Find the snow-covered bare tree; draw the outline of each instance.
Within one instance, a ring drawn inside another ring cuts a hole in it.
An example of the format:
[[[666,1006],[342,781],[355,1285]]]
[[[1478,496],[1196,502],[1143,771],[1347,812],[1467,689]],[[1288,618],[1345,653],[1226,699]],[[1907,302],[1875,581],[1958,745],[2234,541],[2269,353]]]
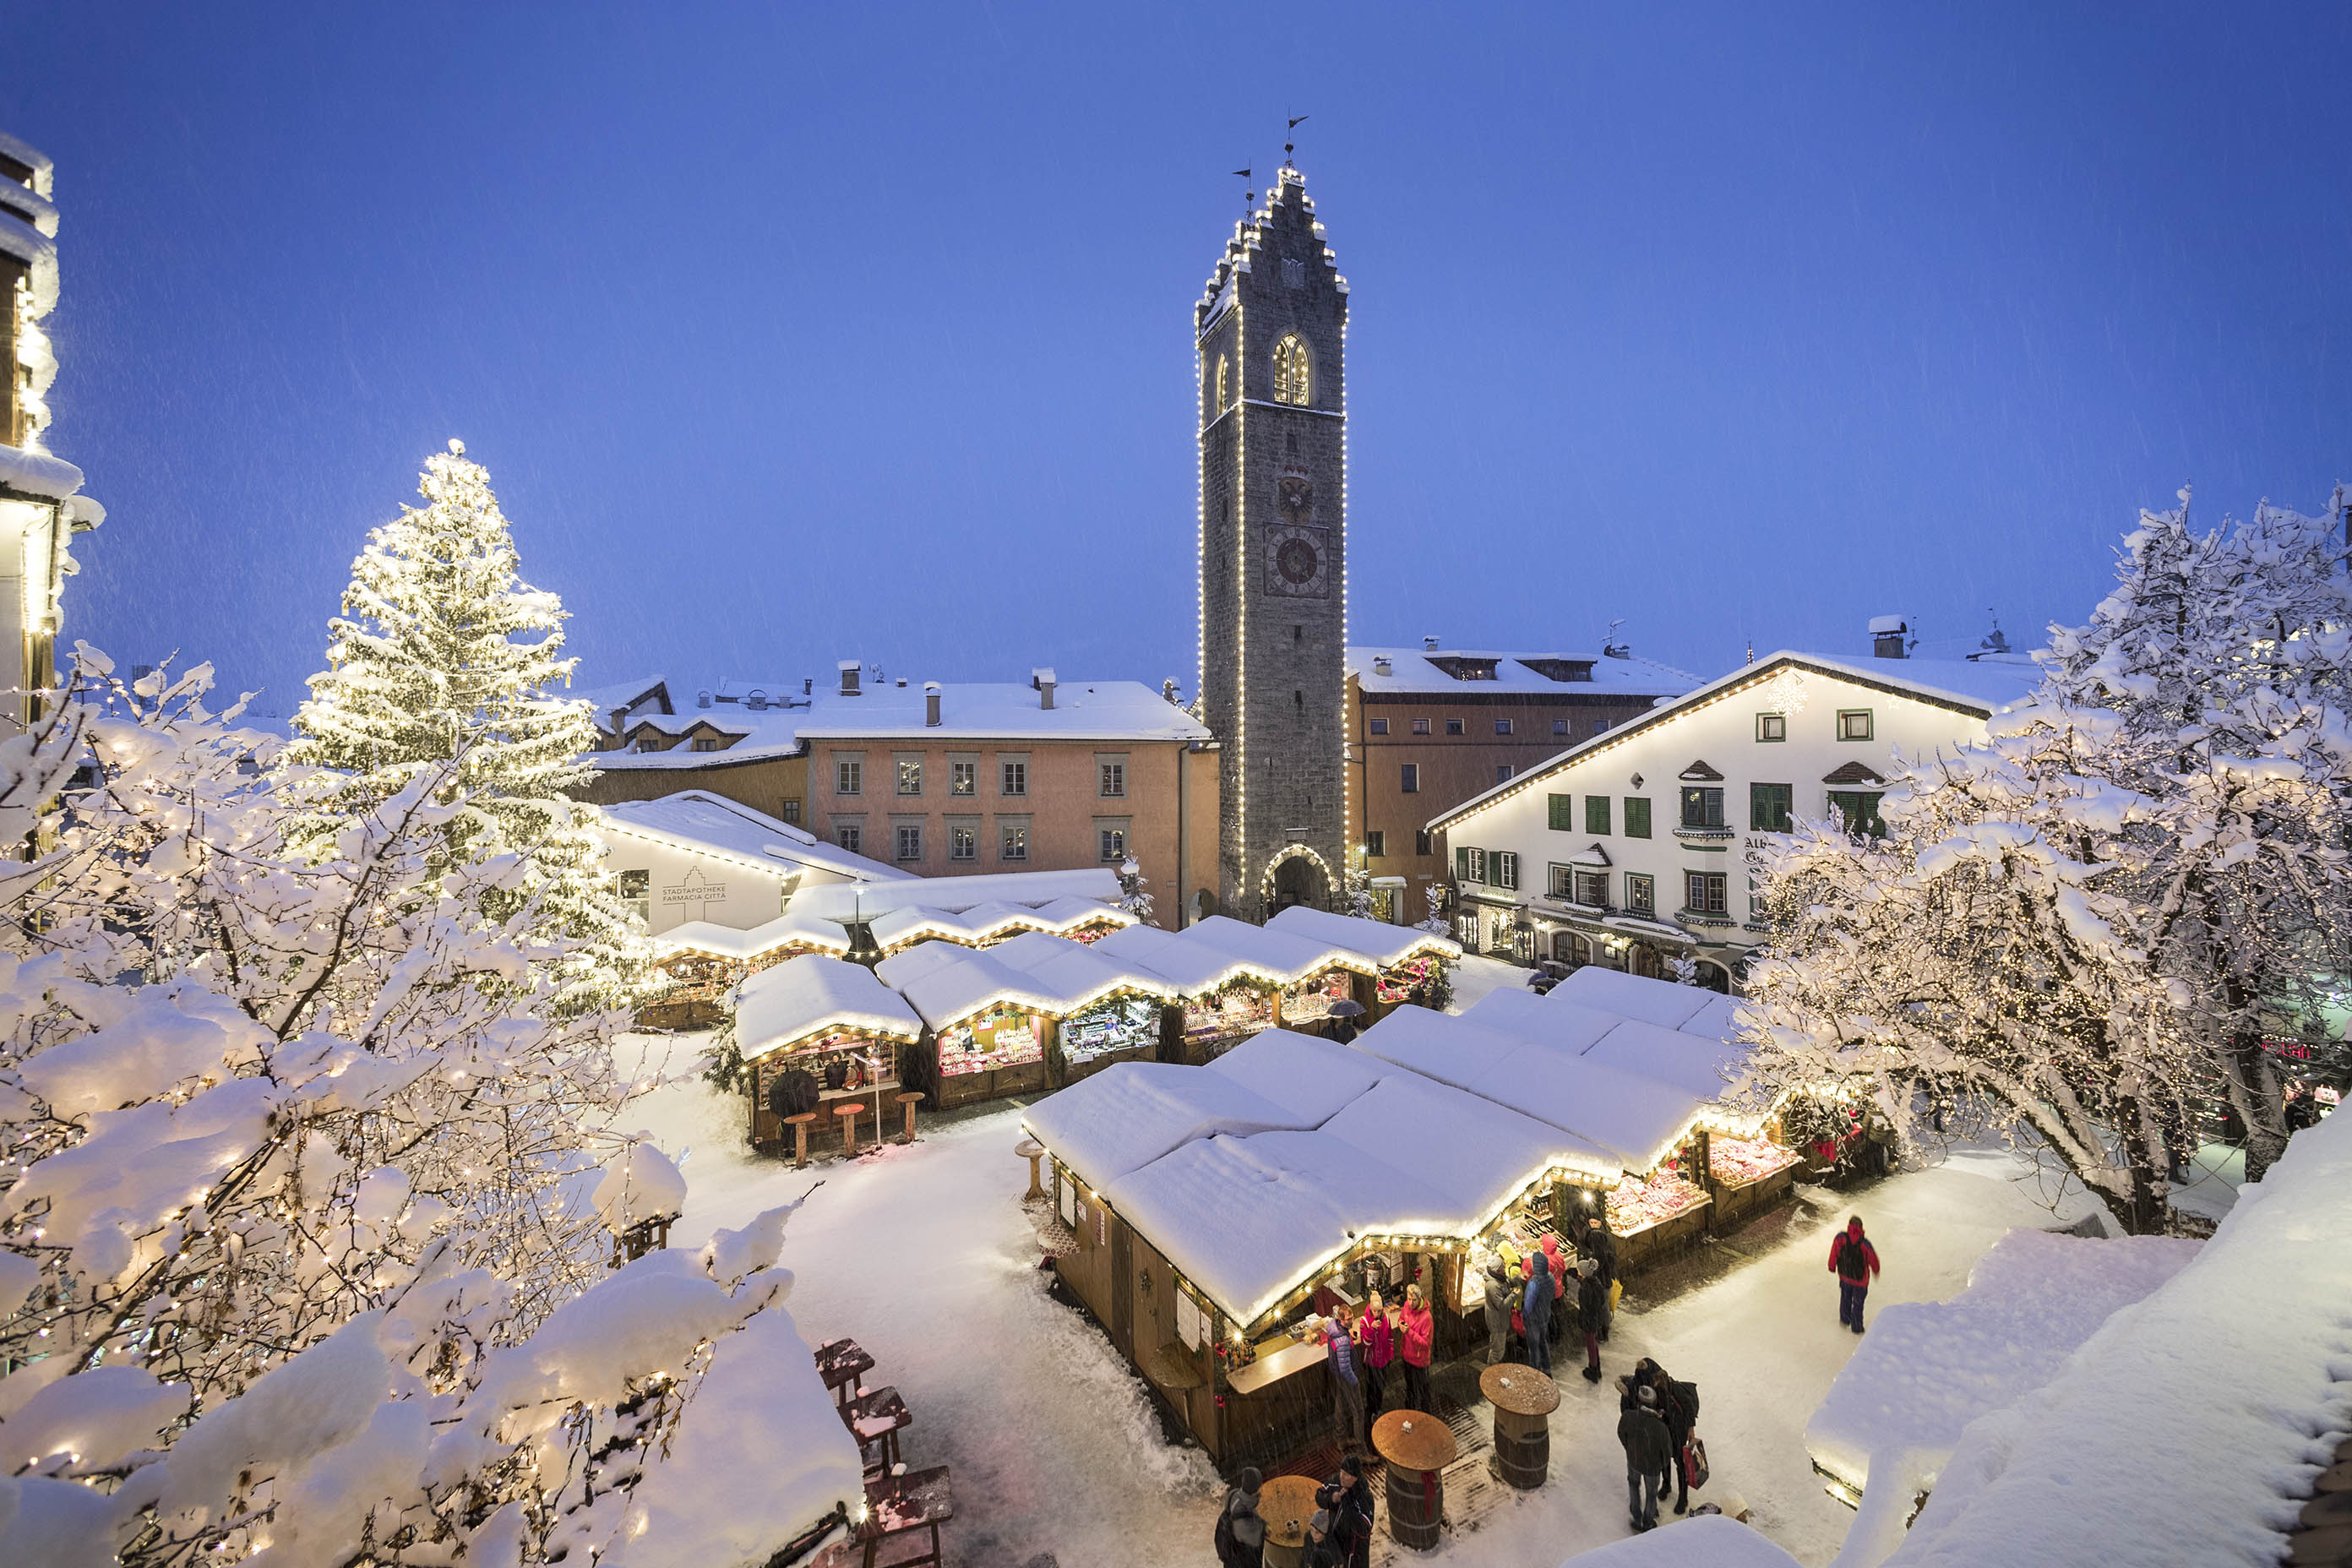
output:
[[[1121,892],[1118,907],[1142,922],[1149,922],[1153,916],[1154,898],[1148,890],[1149,881],[1142,875],[1139,864],[1133,857],[1128,857],[1118,867],[1117,874]]]
[[[562,947],[512,858],[451,858],[447,826],[475,804],[458,755],[349,816],[330,845],[289,843],[287,795],[304,777],[277,765],[273,739],[205,710],[205,669],[124,689],[87,650],[76,700],[35,731],[0,742],[0,826],[34,825],[41,856],[0,868],[10,919],[0,931],[0,1561],[52,1563],[233,1562],[268,1547],[273,1563],[500,1562],[645,1560],[640,1511],[694,1484],[664,1466],[696,1434],[688,1400],[716,1360],[730,1388],[799,1342],[780,1315],[782,1212],[704,1254],[660,1251],[609,1274],[614,1228],[675,1204],[650,1154],[610,1129],[628,1093],[609,1065],[614,1016],[556,1007]],[[855,1451],[823,1483],[855,1505]],[[485,912],[487,891],[520,888],[503,919]]]
[[[419,489],[427,503],[372,531],[331,628],[328,669],[311,678],[310,695],[296,711],[285,764],[310,771],[310,785],[298,795],[297,836],[320,845],[425,775],[446,801],[464,803],[443,820],[444,854],[454,859],[513,858],[515,875],[484,890],[488,910],[499,915],[530,903],[570,939],[559,978],[568,1010],[615,1005],[635,1000],[646,974],[642,926],[605,865],[592,807],[571,798],[592,774],[583,758],[596,743],[588,704],[556,695],[577,662],[562,655],[563,613],[557,596],[523,584],[512,535],[484,469],[457,442],[428,458]]]
[[[2227,1103],[2249,1130],[2249,1171],[2258,1173],[2284,1138],[2277,1080],[2259,1041],[2282,1030],[2334,1049],[2320,1035],[2322,992],[2352,966],[2352,717],[2344,703],[2352,628],[2330,522],[2268,509],[2207,539],[2189,534],[2182,513],[2150,515],[2126,542],[2118,590],[2087,627],[2054,636],[2049,679],[2034,700],[1993,721],[1988,742],[1909,763],[1882,804],[1884,838],[1853,837],[1832,823],[1801,823],[1771,858],[1774,935],[1748,974],[1766,1084],[1863,1087],[1906,1139],[1925,1136],[1920,1109],[1948,1096],[1983,1109],[2023,1144],[2059,1160],[2137,1233],[2165,1228],[2172,1163],[2216,1103]]]

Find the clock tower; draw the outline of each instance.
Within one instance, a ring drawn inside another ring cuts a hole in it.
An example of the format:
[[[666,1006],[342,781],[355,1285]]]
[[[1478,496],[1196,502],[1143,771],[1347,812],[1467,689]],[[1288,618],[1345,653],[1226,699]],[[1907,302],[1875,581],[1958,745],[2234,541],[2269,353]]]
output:
[[[1344,781],[1345,510],[1345,332],[1349,293],[1297,170],[1286,163],[1265,205],[1238,224],[1195,310],[1199,409],[1202,719],[1221,742],[1220,912],[1260,921],[1291,902],[1338,909],[1349,847]]]

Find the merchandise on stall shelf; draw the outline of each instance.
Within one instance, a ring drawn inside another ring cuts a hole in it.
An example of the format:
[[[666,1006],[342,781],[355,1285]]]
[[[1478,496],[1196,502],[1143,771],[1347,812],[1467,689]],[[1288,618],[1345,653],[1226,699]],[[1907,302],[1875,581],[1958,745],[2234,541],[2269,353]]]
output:
[[[1606,1202],[1611,1228],[1621,1237],[1632,1231],[1667,1219],[1706,1196],[1697,1186],[1664,1168],[1642,1184],[1628,1183],[1611,1192]]]
[[[1128,998],[1107,1003],[1064,1022],[1061,1026],[1062,1047],[1066,1059],[1073,1064],[1085,1063],[1112,1053],[1154,1045],[1157,1039],[1160,1003],[1150,998]]]
[[[1709,1139],[1711,1173],[1717,1181],[1728,1184],[1740,1184],[1761,1179],[1798,1163],[1798,1154],[1768,1142],[1741,1140],[1717,1133]]]
[[[1239,1033],[1268,1026],[1272,1024],[1272,993],[1244,984],[1234,984],[1214,996],[1189,1003],[1186,1009],[1186,1031],[1189,1036],[1209,1036]]]
[[[1352,995],[1351,981],[1345,973],[1332,972],[1311,979],[1287,990],[1283,996],[1282,1011],[1286,1026],[1293,1026],[1327,1016],[1332,1004]]]
[[[1043,1047],[1027,1014],[1008,1012],[983,1016],[971,1024],[949,1029],[940,1039],[940,1072],[950,1076],[977,1073],[1035,1062],[1043,1058]]]
[[[1434,983],[1442,968],[1442,960],[1434,954],[1423,954],[1410,958],[1381,973],[1377,984],[1377,1000],[1384,1005],[1409,1000],[1418,988]]]

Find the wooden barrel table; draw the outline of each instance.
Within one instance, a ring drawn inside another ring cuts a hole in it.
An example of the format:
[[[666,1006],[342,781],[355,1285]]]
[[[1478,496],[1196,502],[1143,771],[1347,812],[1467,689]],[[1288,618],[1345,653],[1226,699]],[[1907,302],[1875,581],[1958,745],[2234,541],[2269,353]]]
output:
[[[1383,1413],[1372,1425],[1372,1445],[1387,1468],[1387,1508],[1391,1535],[1402,1546],[1419,1552],[1433,1551],[1439,1544],[1444,1503],[1441,1471],[1457,1457],[1458,1447],[1445,1422],[1431,1414],[1400,1408]]]
[[[1279,1476],[1263,1481],[1257,1509],[1265,1529],[1263,1559],[1268,1568],[1297,1568],[1303,1563],[1308,1526],[1316,1510],[1315,1496],[1318,1485],[1311,1477]]]
[[[1498,1363],[1486,1367],[1480,1376],[1480,1391],[1493,1407],[1494,1467],[1500,1479],[1517,1489],[1538,1488],[1547,1480],[1549,1447],[1548,1416],[1561,1402],[1558,1386],[1549,1375],[1531,1367],[1514,1363]]]

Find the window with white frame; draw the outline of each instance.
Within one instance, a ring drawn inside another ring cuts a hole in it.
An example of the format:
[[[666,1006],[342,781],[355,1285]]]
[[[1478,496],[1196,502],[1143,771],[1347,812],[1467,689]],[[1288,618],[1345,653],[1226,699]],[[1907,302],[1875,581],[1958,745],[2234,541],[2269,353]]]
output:
[[[1609,902],[1609,875],[1604,871],[1580,869],[1576,870],[1574,887],[1574,901],[1580,904],[1596,907],[1606,907]]]
[[[1518,858],[1516,852],[1505,851],[1493,851],[1488,858],[1491,885],[1515,890],[1518,886]]]
[[[898,861],[920,861],[923,858],[922,837],[923,832],[922,824],[894,824],[894,857]]]
[[[948,857],[950,861],[966,862],[976,860],[981,825],[975,820],[951,818],[946,825],[949,850]]]
[[[968,797],[976,795],[977,758],[950,758],[950,792],[952,796]]]
[[[1124,798],[1127,794],[1127,755],[1097,755],[1098,794],[1099,798]]]
[[[863,757],[836,756],[835,760],[835,792],[837,795],[850,796],[862,795]]]
[[[896,780],[897,795],[903,796],[919,796],[922,792],[922,759],[919,756],[896,758]]]
[[[1001,861],[1011,863],[1025,863],[1029,857],[1030,821],[1024,817],[1016,819],[1000,818],[998,822]]]
[[[1000,794],[1004,796],[1024,797],[1027,795],[1028,771],[1028,760],[1025,756],[1000,758]]]
[[[1627,912],[1643,915],[1654,915],[1655,910],[1654,879],[1652,875],[1628,872],[1625,877]]]

